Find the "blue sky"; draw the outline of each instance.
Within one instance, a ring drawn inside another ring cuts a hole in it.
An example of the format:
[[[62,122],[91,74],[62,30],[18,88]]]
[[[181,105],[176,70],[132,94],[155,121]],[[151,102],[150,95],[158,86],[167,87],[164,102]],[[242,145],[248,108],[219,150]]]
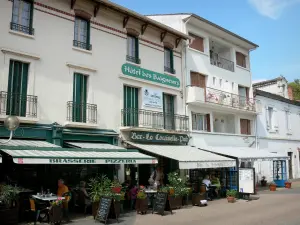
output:
[[[283,75],[290,81],[300,77],[300,0],[219,0],[215,1],[193,0],[186,0],[182,1],[176,0],[153,0],[149,1],[141,0],[114,0],[112,1],[142,14],[175,13],[184,12],[191,12],[199,15],[259,45],[258,49],[251,53],[251,64],[253,80],[260,80],[271,79]]]

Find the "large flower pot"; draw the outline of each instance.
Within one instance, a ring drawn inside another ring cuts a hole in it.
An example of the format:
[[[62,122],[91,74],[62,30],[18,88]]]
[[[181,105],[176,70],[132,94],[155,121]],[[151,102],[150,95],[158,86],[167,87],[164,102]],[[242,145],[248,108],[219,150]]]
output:
[[[93,202],[92,205],[92,214],[94,218],[95,219],[97,215],[98,207],[99,209],[99,203],[101,202],[97,201],[95,202]]]
[[[60,224],[62,220],[63,216],[63,210],[62,205],[58,206],[51,206],[49,210],[49,219],[50,223],[57,224],[57,223]]]
[[[15,208],[0,208],[0,224],[3,225],[13,225],[18,224],[18,211],[19,213],[18,207],[13,207]]]
[[[168,198],[170,205],[171,209],[178,209],[182,207],[182,196],[175,196],[177,197],[173,196],[169,196]]]
[[[267,183],[267,180],[261,180],[260,183],[261,181],[261,186],[264,187],[266,187]]]
[[[286,188],[290,189],[292,184],[291,182],[285,182],[285,188]]]
[[[137,213],[146,214],[148,209],[148,200],[147,198],[145,199],[136,199],[136,207],[135,205]]]
[[[228,203],[234,203],[236,201],[235,197],[231,196],[227,196],[227,199]]]
[[[276,184],[270,184],[269,187],[270,191],[276,191]]]
[[[195,205],[200,206],[200,202],[201,200],[205,200],[206,198],[206,194],[205,192],[203,193],[193,193],[192,196],[192,205],[195,206]]]

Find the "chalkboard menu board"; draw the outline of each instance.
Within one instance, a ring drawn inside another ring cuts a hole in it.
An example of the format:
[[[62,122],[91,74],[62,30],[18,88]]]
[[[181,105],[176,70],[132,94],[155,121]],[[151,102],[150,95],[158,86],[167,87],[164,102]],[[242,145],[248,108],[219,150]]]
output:
[[[108,197],[102,197],[100,201],[98,210],[96,219],[100,221],[104,221],[106,225],[107,220],[110,210],[112,202],[112,198]]]
[[[170,211],[172,213],[171,207],[170,207],[168,199],[168,193],[164,192],[157,192],[156,198],[155,198],[153,207],[152,214],[155,212],[159,214],[164,215],[164,211]]]

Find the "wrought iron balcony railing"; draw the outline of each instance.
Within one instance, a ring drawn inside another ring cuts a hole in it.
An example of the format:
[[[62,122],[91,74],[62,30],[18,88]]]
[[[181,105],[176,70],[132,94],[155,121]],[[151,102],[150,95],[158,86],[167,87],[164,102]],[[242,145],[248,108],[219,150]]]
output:
[[[34,28],[30,27],[24,26],[23,25],[11,22],[10,25],[10,29],[12,30],[21,32],[26,34],[33,35],[34,35]]]
[[[214,103],[216,104],[233,107],[234,108],[243,109],[249,111],[256,111],[256,100],[254,99],[248,98],[243,96],[237,95],[219,90],[210,88],[206,88],[206,94],[205,98],[206,102]]]
[[[97,122],[97,105],[95,104],[81,103],[77,103],[72,101],[68,101],[67,104],[67,121],[85,123],[91,123],[96,124]]]
[[[178,131],[183,131],[185,132],[189,130],[189,118],[188,116],[172,114],[168,113],[139,109],[129,108],[127,109],[123,109],[121,110],[122,118],[122,123],[121,121],[122,126],[136,127],[140,127],[154,129],[156,129],[163,130],[161,129]]]
[[[234,72],[234,63],[231,61],[227,59],[221,57],[216,53],[212,53],[211,51],[210,56],[210,63],[213,65],[224,69],[227,70]]]
[[[37,96],[29,95],[24,95],[17,93],[13,93],[1,91],[0,94],[0,114],[5,115],[12,115],[16,116],[25,117],[37,118],[37,103],[38,99]]]
[[[73,46],[87,50],[91,51],[92,49],[92,45],[90,44],[84,43],[86,42],[82,42],[75,40],[73,40]]]
[[[174,74],[176,73],[175,69],[164,66],[164,71],[169,73]]]
[[[131,56],[127,55],[126,58],[127,61],[132,62],[137,64],[141,64],[141,60],[138,58]]]

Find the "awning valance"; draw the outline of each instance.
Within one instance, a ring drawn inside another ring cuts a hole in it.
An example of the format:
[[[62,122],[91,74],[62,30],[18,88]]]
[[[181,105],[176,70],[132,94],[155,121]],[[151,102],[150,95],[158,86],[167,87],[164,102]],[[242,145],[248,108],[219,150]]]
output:
[[[263,161],[282,160],[287,160],[289,157],[286,155],[278,153],[272,153],[266,150],[246,147],[217,147],[213,146],[215,147],[209,147],[209,151],[213,153],[215,153],[227,156],[232,157],[238,158],[241,161]]]
[[[179,161],[179,168],[182,169],[210,168],[232,167],[236,166],[236,160],[232,159],[222,156],[201,150],[195,147],[183,145],[161,145],[139,144],[131,142],[126,142],[132,146],[154,154],[173,159]]]
[[[9,143],[11,145],[1,146],[1,151],[11,156],[12,156],[14,162],[18,164],[156,164],[158,159],[141,153],[136,150],[128,150],[120,147],[107,144],[99,144],[98,149],[96,145],[92,148],[62,148],[56,145],[51,144],[43,141],[18,141],[18,146],[16,142]]]

